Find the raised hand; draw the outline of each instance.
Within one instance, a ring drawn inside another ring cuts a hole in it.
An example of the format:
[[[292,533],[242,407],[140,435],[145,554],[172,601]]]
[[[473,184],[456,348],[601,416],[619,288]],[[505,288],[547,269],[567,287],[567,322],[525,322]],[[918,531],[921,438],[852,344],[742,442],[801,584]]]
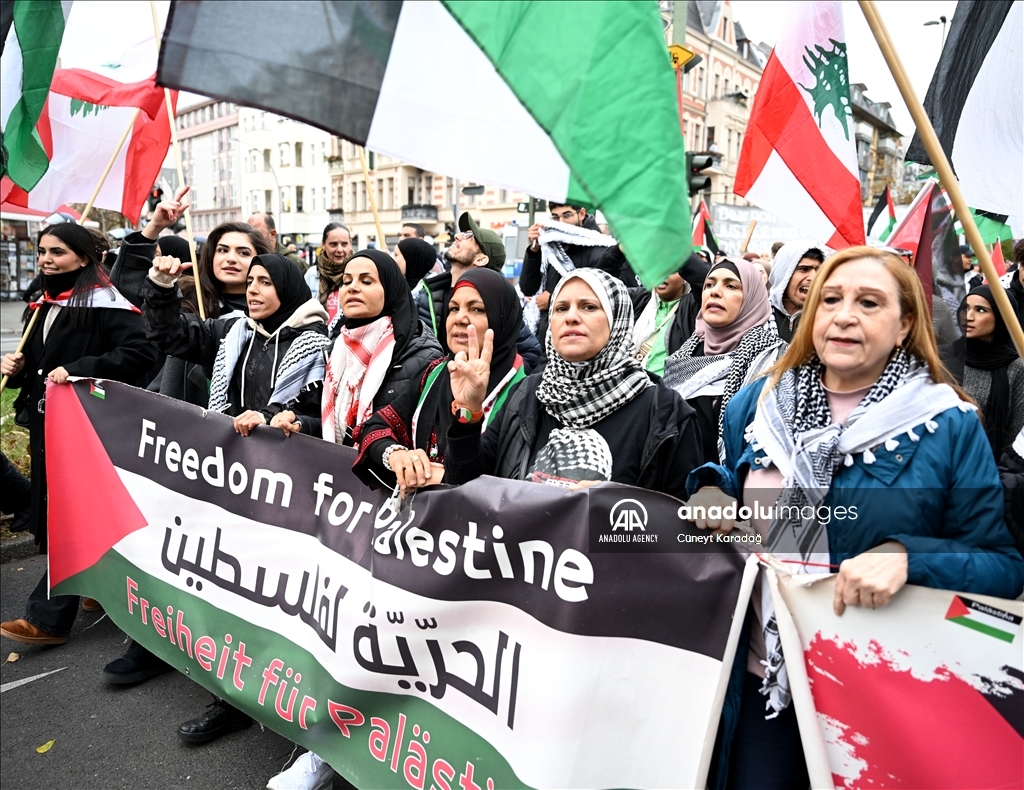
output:
[[[479,345],[475,327],[471,325],[467,328],[469,349],[458,353],[448,364],[450,373],[452,391],[456,404],[475,412],[481,411],[483,402],[487,394],[493,346],[493,330],[489,329],[485,333],[482,349]]]
[[[160,232],[178,222],[190,204],[182,202],[184,198],[190,190],[191,186],[187,185],[178,189],[173,200],[161,201],[153,213],[153,217],[143,230],[142,235],[152,240],[156,240]]]
[[[182,275],[184,271],[192,267],[192,262],[182,262],[178,258],[171,256],[156,256],[153,261],[153,269],[161,273],[170,277],[176,278]]]

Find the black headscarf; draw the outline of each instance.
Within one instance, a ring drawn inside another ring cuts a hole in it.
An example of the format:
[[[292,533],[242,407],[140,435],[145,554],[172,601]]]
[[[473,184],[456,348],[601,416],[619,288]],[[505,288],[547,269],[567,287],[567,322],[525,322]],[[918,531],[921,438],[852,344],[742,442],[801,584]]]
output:
[[[405,278],[410,288],[415,288],[435,264],[437,260],[436,251],[430,244],[419,238],[408,238],[399,241],[398,247],[406,263]]]
[[[371,323],[383,316],[391,316],[396,345],[391,359],[397,361],[410,341],[419,334],[421,327],[415,302],[405,278],[394,259],[382,250],[367,249],[356,253],[347,262],[346,267],[358,258],[368,258],[376,267],[385,295],[383,308],[377,316],[361,319],[344,318],[344,326],[350,328],[357,328]]]
[[[161,255],[174,257],[181,261],[186,262],[190,260],[190,252],[187,240],[177,236],[169,235],[158,237],[156,242],[160,249]]]
[[[268,333],[273,334],[304,304],[310,300],[310,290],[296,264],[290,260],[275,253],[254,256],[250,265],[249,274],[254,266],[261,266],[267,270],[281,304],[275,313],[263,319],[259,323]]]
[[[995,327],[991,340],[965,338],[965,365],[975,369],[989,371],[992,379],[987,402],[982,408],[986,433],[995,454],[998,459],[1014,437],[1006,435],[1010,420],[1011,396],[1008,372],[1008,366],[1018,357],[1005,322],[995,303],[991,288],[986,284],[971,290],[968,296],[981,297],[987,301],[995,318]],[[967,302],[966,297],[959,308],[960,325],[964,327]],[[1016,298],[1013,293],[1006,292],[1015,313],[1017,309]]]
[[[457,286],[467,282],[480,293],[488,318],[488,328],[494,331],[492,357],[488,387],[488,395],[503,380],[513,366],[517,353],[517,343],[523,324],[522,306],[514,287],[500,274],[490,269],[475,267],[464,273],[446,296],[442,327],[447,325],[448,305]],[[439,452],[444,455],[448,430],[452,420],[451,407],[453,396],[448,369],[446,365],[428,398],[433,401],[432,407],[434,414],[433,428],[436,433]],[[450,357],[446,331],[442,331],[441,345]],[[421,446],[418,435],[414,439],[417,447]],[[424,402],[424,413],[428,413]]]

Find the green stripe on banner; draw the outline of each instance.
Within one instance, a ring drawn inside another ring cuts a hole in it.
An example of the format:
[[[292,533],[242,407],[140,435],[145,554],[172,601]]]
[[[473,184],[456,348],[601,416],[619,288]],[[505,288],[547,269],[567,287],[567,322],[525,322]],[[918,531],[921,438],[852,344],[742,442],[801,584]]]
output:
[[[950,621],[972,629],[979,632],[996,638],[1009,643],[1013,643],[1014,635],[990,626],[970,617],[958,617],[956,618],[950,618]]]
[[[524,786],[505,760],[491,744],[428,702],[415,696],[354,689],[338,683],[309,652],[278,634],[237,617],[149,575],[112,549],[91,567],[54,587],[53,594],[83,594],[98,599],[114,623],[140,644],[194,680],[285,737],[316,752],[358,787],[397,788],[441,786],[440,776],[453,788],[459,787],[461,777],[468,776],[467,786],[508,788]],[[179,623],[189,630],[193,657],[178,643]],[[161,615],[163,636],[155,628],[153,612]],[[200,650],[204,651],[209,670],[200,663]],[[145,599],[146,623],[141,621]]]
[[[648,2],[532,2],[486,3],[469,0],[442,0],[443,4],[489,58],[519,100],[550,137],[573,174],[568,185],[568,201],[600,206],[637,274],[652,288],[681,266],[691,249],[684,152],[675,93],[675,83],[656,5]]]
[[[3,143],[7,153],[6,173],[22,190],[31,191],[47,171],[50,160],[35,129],[48,95],[65,26],[64,11],[60,0],[16,0],[13,11],[13,25],[22,54],[23,68],[21,97],[13,109],[3,132]]]

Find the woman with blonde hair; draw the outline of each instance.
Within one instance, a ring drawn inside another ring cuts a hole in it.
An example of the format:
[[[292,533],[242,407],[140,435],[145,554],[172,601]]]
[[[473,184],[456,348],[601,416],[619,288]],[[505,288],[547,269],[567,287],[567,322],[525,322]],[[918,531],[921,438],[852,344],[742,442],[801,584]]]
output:
[[[767,380],[750,384],[733,397],[723,415],[724,464],[707,464],[693,472],[687,482],[691,507],[739,503],[743,506],[776,504],[767,517],[750,519],[769,553],[788,556],[793,571],[837,567],[833,610],[841,616],[846,606],[884,607],[906,583],[1012,598],[1024,587],[1024,564],[1003,521],[1002,491],[995,463],[974,404],[955,383],[939,359],[924,292],[915,272],[892,254],[855,246],[826,259],[814,280],[794,340]],[[766,589],[754,596],[748,652],[739,652],[738,669],[745,677],[741,689],[726,700],[714,787],[806,787],[808,783],[774,612]],[[726,533],[735,527],[729,519],[698,519],[696,526]]]

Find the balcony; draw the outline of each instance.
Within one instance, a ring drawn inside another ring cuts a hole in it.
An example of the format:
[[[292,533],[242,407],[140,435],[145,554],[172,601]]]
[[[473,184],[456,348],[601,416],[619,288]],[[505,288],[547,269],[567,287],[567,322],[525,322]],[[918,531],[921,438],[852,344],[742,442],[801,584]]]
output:
[[[436,223],[438,220],[438,210],[436,206],[432,205],[408,204],[401,207],[401,219],[403,222]]]

